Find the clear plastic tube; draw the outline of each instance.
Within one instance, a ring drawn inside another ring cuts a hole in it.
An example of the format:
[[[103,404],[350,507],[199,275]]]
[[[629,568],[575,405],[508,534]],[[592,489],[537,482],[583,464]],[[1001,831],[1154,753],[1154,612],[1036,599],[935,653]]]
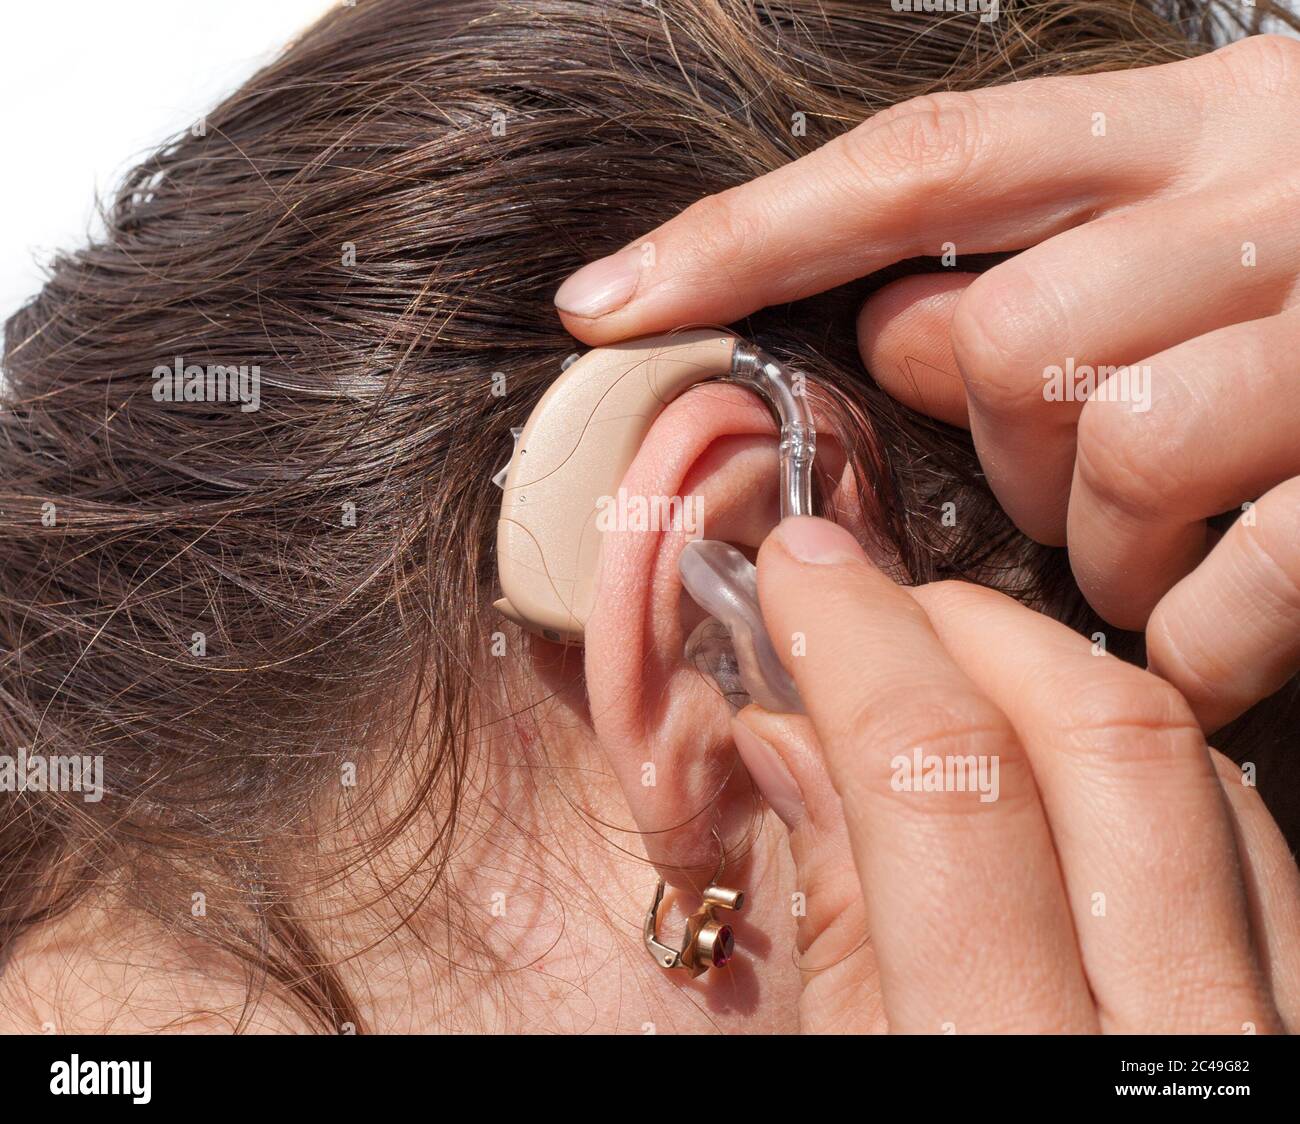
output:
[[[804,709],[795,685],[778,658],[766,628],[758,601],[756,569],[734,546],[714,539],[689,542],[679,561],[679,573],[689,594],[711,617],[693,631],[686,645],[686,657],[711,677],[736,710],[751,701],[773,712],[803,713]],[[815,430],[811,410],[802,386],[776,360],[749,344],[736,346],[729,381],[749,388],[767,402],[780,426],[781,517],[812,514],[812,470],[815,453]]]

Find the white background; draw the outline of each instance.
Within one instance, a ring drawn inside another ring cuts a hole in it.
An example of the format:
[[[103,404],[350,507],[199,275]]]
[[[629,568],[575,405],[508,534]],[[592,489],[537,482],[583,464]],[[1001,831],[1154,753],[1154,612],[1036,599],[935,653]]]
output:
[[[326,10],[336,0],[3,0],[0,28],[4,51],[0,74],[0,140],[8,157],[0,179],[0,324],[43,284],[40,264],[54,249],[80,246],[91,228],[96,192],[107,199],[124,173],[166,137],[192,124]]]

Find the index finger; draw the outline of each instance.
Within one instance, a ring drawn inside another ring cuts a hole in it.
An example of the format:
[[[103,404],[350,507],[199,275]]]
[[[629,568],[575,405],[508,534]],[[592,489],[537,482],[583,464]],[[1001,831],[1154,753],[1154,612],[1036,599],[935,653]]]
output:
[[[827,769],[841,800],[860,880],[891,1030],[938,1033],[949,1022],[959,1031],[1086,1031],[1096,1028],[1095,1010],[1086,983],[1050,833],[1029,764],[1007,718],[956,665],[916,601],[872,566],[848,532],[823,520],[803,517],[785,519],[761,548],[758,567],[762,611],[777,649],[785,652],[826,758]],[[993,783],[978,787],[948,785],[948,762]]]
[[[1019,249],[1160,189],[1178,177],[1204,126],[1193,99],[1176,95],[1203,58],[1138,71],[1037,79],[971,92],[945,92],[905,101],[876,115],[803,157],[739,187],[703,198],[645,237],[573,274],[554,298],[569,331],[594,345],[695,323],[728,324],[765,306],[801,299],[911,257],[940,254],[949,242],[962,254]],[[1147,112],[1153,101],[1162,105],[1159,115]]]

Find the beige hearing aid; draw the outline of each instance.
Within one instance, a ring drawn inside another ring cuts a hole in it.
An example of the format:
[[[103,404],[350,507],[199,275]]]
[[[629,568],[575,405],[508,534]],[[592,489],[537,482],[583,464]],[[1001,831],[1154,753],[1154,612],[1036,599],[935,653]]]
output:
[[[552,641],[580,644],[595,598],[601,537],[596,522],[603,503],[612,499],[656,416],[678,395],[701,381],[717,379],[739,384],[757,393],[769,405],[780,426],[781,516],[811,514],[811,481],[816,435],[801,376],[791,376],[776,360],[742,340],[722,332],[702,330],[649,338],[594,350],[571,365],[541,399],[518,436],[512,461],[505,471],[497,542],[499,579],[504,596],[495,605],[505,616]],[[742,553],[726,542],[697,540],[686,544],[677,566],[685,589],[710,616],[688,640],[687,655],[710,674],[729,700],[750,699],[773,711],[802,711],[797,690],[776,654],[761,618],[754,567]]]
[[[498,571],[503,597],[495,605],[507,617],[553,641],[579,644],[594,602],[600,536],[595,526],[599,499],[614,495],[656,416],[676,397],[698,382],[730,375],[739,340],[720,331],[692,331],[597,348],[573,363],[545,393],[520,433],[505,482],[497,540]]]

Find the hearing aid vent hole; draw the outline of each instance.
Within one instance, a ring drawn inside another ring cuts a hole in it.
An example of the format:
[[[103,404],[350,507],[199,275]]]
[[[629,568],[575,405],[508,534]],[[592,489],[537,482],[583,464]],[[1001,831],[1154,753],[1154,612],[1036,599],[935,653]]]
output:
[[[561,639],[559,633],[554,630],[544,628],[543,633],[544,638],[553,642],[559,642]]]

